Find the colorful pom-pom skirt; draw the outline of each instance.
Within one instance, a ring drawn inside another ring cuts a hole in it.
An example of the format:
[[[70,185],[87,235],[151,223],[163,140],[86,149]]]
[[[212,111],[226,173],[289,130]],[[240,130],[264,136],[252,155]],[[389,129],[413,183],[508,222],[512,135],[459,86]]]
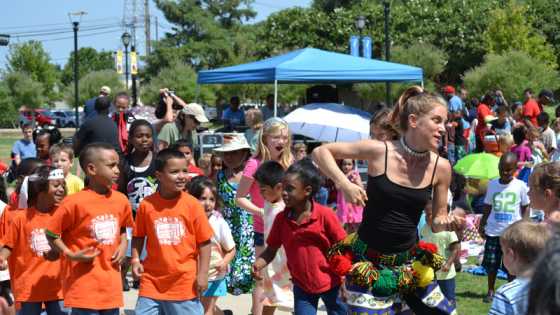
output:
[[[435,278],[435,271],[439,270],[444,262],[444,258],[437,254],[437,245],[420,241],[416,246],[407,251],[394,254],[383,254],[371,249],[354,233],[349,235],[343,240],[332,247],[328,254],[330,266],[338,275],[346,277],[346,299],[351,315],[412,314],[456,314],[455,305],[447,300],[440,289]]]

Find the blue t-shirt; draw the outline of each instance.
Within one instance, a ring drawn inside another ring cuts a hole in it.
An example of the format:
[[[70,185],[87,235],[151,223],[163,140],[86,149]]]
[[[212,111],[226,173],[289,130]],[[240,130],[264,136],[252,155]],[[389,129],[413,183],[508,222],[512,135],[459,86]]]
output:
[[[224,110],[222,117],[222,121],[223,119],[226,123],[226,124],[233,128],[239,126],[244,126],[245,124],[245,115],[243,111],[239,109],[236,111],[232,111],[230,106]]]
[[[15,155],[19,155],[22,160],[28,158],[32,158],[36,157],[36,147],[34,142],[23,139],[21,139],[16,141],[13,145],[12,149],[12,153]]]
[[[503,315],[526,314],[528,303],[529,279],[523,278],[517,278],[509,283],[505,284],[498,289],[493,299],[493,302],[488,314],[491,315]]]
[[[454,96],[449,100],[448,109],[450,112],[459,112],[463,110],[463,103],[459,96],[454,95]]]

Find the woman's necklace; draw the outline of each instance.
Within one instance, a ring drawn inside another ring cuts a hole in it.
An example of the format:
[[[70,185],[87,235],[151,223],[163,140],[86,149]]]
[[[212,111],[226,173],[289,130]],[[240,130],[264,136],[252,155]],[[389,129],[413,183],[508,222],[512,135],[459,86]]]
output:
[[[400,143],[405,152],[410,156],[416,158],[423,158],[429,155],[430,151],[426,150],[428,151],[419,152],[413,149],[407,145],[404,139],[404,137],[403,135],[400,139]]]

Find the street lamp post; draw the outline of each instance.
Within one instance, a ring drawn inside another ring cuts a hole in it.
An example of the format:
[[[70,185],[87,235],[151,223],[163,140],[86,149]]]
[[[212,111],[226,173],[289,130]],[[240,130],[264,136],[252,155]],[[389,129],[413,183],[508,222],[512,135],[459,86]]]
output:
[[[389,29],[390,7],[390,0],[383,0],[384,12],[384,20],[385,54],[385,60],[390,62],[390,36]],[[386,102],[387,106],[391,106],[391,83],[386,81]]]
[[[74,83],[75,105],[75,127],[77,131],[79,124],[79,108],[78,110],[79,104],[79,74],[78,69],[79,71],[78,41],[79,22],[77,21],[72,22],[73,26],[74,38],[74,76]]]
[[[130,43],[131,37],[131,35],[127,32],[126,32],[121,35],[122,42],[125,48],[125,53],[124,51],[125,57],[125,86],[128,91],[128,81],[129,73],[128,54],[128,47]]]
[[[358,27],[360,38],[359,36],[358,45],[358,55],[361,55],[362,47],[363,30],[365,26],[366,22],[365,17],[362,15],[361,15],[356,19],[355,24],[357,29]]]
[[[138,105],[137,102],[138,99],[137,94],[137,75],[133,73],[131,74],[132,84],[132,106],[136,106]],[[131,48],[131,52],[135,52],[136,50],[135,45],[132,45]]]

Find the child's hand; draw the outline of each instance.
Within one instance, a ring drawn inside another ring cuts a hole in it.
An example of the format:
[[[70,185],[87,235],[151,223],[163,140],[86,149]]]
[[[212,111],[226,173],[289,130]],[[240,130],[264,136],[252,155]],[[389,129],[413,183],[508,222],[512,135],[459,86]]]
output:
[[[197,291],[199,296],[202,296],[204,292],[208,289],[208,275],[206,274],[200,274],[200,272],[197,276],[196,285]]]
[[[447,263],[446,263],[442,265],[441,270],[443,272],[448,272],[450,269],[450,265]]]
[[[216,271],[217,269],[218,273],[223,273],[227,272],[228,268],[228,264],[223,260],[216,266]]]
[[[121,265],[123,262],[126,256],[126,243],[121,243],[113,255],[111,260],[112,264]]]
[[[135,280],[139,280],[141,277],[144,270],[143,266],[139,260],[137,261],[133,261],[132,264],[132,275]]]
[[[91,263],[94,259],[96,257],[101,253],[97,248],[91,247],[89,247],[76,252],[72,252],[70,251],[65,255],[71,260],[72,260],[80,262]]]
[[[260,259],[257,259],[253,265],[252,268],[252,274],[253,278],[257,280],[257,281],[262,280],[263,280],[263,275],[262,277],[261,270],[267,265],[263,265],[264,260]]]
[[[47,252],[44,252],[43,255],[44,259],[48,260],[49,261],[54,261],[58,260],[60,256],[58,251],[52,248],[51,249],[51,250]]]

